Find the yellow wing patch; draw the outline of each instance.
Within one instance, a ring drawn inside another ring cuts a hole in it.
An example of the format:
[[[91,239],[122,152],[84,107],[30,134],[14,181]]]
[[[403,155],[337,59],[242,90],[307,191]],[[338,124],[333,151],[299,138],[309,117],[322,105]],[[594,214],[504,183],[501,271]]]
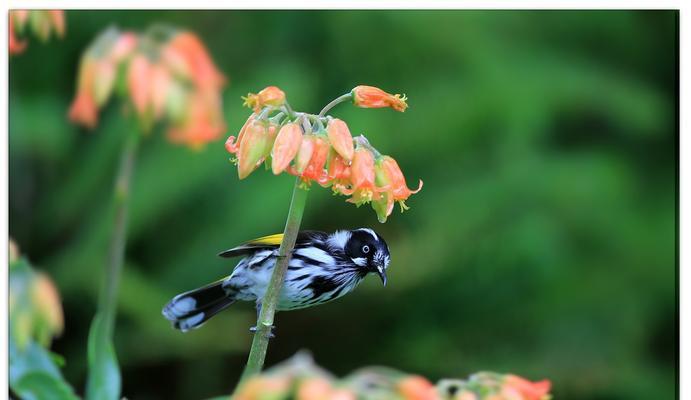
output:
[[[266,236],[251,240],[245,243],[245,245],[274,245],[279,246],[281,243],[284,235],[282,234],[275,234]]]

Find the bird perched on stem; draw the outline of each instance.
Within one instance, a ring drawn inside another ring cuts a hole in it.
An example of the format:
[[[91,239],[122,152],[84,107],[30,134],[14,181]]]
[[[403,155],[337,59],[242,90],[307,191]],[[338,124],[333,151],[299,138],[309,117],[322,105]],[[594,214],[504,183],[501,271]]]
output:
[[[384,239],[371,229],[363,228],[354,230],[341,230],[330,234],[316,231],[302,231],[298,235],[277,305],[279,311],[305,308],[334,300],[350,292],[370,273],[377,273],[385,286],[387,281],[386,272],[390,259],[389,249]],[[206,286],[177,295],[163,308],[162,314],[172,322],[174,327],[184,332],[199,327],[210,318],[237,301],[255,301],[258,313],[261,309],[261,303],[270,281],[283,235],[277,234],[256,239],[220,253],[219,256],[228,258],[243,256],[230,275]]]

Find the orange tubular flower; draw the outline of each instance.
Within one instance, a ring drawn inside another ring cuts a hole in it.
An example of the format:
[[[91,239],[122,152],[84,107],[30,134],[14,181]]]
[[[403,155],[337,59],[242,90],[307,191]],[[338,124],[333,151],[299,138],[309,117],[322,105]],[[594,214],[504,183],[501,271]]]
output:
[[[346,123],[339,119],[334,118],[329,120],[327,127],[328,138],[336,152],[344,159],[351,162],[354,151],[353,139]]]
[[[352,91],[354,104],[359,107],[364,108],[379,108],[390,107],[399,112],[404,112],[408,106],[406,102],[406,96],[397,94],[393,95],[375,87],[362,85],[355,87]]]
[[[344,159],[334,151],[331,151],[329,155],[327,180],[321,184],[324,186],[333,185],[333,189],[334,193],[339,193],[350,184],[350,167]]]
[[[283,126],[279,131],[273,146],[272,155],[272,172],[277,175],[284,171],[297,154],[301,146],[302,138],[302,128],[296,123],[290,123]]]
[[[410,376],[401,380],[397,385],[398,391],[405,400],[436,400],[440,398],[434,386],[426,379],[420,376]]]
[[[551,382],[548,380],[544,380],[537,382],[532,382],[521,377],[509,374],[505,376],[502,392],[510,393],[519,395],[522,400],[543,400],[549,398],[548,396],[551,386]]]
[[[250,93],[244,98],[244,106],[252,108],[255,112],[259,112],[260,109],[266,106],[273,106],[277,107],[283,105],[286,97],[284,92],[279,88],[275,86],[269,86],[262,90],[256,94]]]
[[[383,184],[382,186],[390,185],[389,191],[393,201],[398,201],[402,211],[408,209],[404,202],[406,201],[411,194],[415,194],[419,192],[423,185],[422,179],[419,182],[419,187],[415,190],[410,190],[407,186],[403,173],[395,160],[389,156],[384,156],[377,160],[377,171],[379,172],[378,176]]]
[[[325,167],[330,149],[329,143],[326,137],[322,135],[315,135],[314,144],[314,150],[307,166],[301,175],[304,181],[314,180],[320,182],[325,181],[326,175]]]
[[[303,136],[301,145],[295,160],[295,168],[290,167],[287,169],[290,174],[301,177],[304,183],[308,185],[313,180],[321,184],[325,183],[328,179],[325,167],[329,154],[330,146],[325,135],[318,134],[316,135],[307,135]]]
[[[353,160],[351,164],[350,176],[352,185],[352,189],[341,188],[340,193],[353,196],[346,201],[356,204],[358,206],[371,201],[380,199],[380,194],[383,190],[375,185],[374,155],[367,149],[363,148],[359,148],[354,151]]]

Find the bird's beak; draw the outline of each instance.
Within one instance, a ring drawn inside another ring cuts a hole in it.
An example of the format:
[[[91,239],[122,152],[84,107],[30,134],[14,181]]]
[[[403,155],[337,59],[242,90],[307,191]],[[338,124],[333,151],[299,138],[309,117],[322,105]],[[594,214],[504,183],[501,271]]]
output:
[[[383,286],[386,286],[387,280],[386,272],[384,268],[385,267],[380,265],[375,268],[377,268],[377,272],[383,284]]]

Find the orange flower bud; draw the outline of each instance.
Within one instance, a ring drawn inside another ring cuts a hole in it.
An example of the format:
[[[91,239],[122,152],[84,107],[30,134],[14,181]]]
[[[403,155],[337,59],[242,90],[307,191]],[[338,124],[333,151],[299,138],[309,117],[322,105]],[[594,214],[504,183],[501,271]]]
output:
[[[238,154],[238,174],[240,179],[244,179],[252,172],[263,162],[266,155],[266,150],[269,145],[270,134],[269,127],[259,121],[253,121],[246,129],[243,135]]]
[[[405,95],[402,96],[398,94],[392,95],[378,88],[370,86],[365,86],[361,85],[356,87],[352,91],[354,104],[359,107],[366,108],[377,108],[390,107],[399,112],[404,112],[408,106],[406,102],[407,99]]]
[[[129,93],[133,104],[136,111],[140,116],[144,116],[148,109],[152,95],[151,90],[152,65],[145,55],[137,54],[131,61],[129,67],[127,79]]]
[[[245,100],[243,105],[253,109],[256,113],[262,108],[266,106],[279,106],[285,103],[285,93],[279,88],[275,86],[269,86],[262,90],[257,94],[249,93],[246,97],[242,98]]]
[[[504,382],[502,387],[502,391],[505,391],[519,394],[523,400],[543,400],[549,398],[548,396],[551,386],[551,382],[548,380],[544,380],[536,382],[532,382],[521,377],[509,374],[505,376]]]
[[[290,172],[296,175],[301,175],[304,171],[309,163],[315,148],[315,139],[314,135],[307,135],[302,138],[301,144],[295,159],[295,168],[293,172]]]
[[[247,127],[255,120],[256,114],[251,114],[241,128],[239,132],[236,140],[235,136],[230,136],[225,143],[225,148],[229,153],[234,154],[238,152],[244,133]]]
[[[440,399],[440,397],[434,386],[426,379],[420,376],[410,376],[401,380],[397,385],[398,391],[405,400],[435,400]]]
[[[302,128],[296,123],[288,123],[281,128],[274,143],[272,153],[272,172],[277,175],[284,171],[297,154],[301,146],[302,138]]]
[[[345,122],[339,119],[334,118],[329,120],[327,127],[328,138],[331,144],[338,154],[346,160],[351,162],[354,151],[353,138]]]

